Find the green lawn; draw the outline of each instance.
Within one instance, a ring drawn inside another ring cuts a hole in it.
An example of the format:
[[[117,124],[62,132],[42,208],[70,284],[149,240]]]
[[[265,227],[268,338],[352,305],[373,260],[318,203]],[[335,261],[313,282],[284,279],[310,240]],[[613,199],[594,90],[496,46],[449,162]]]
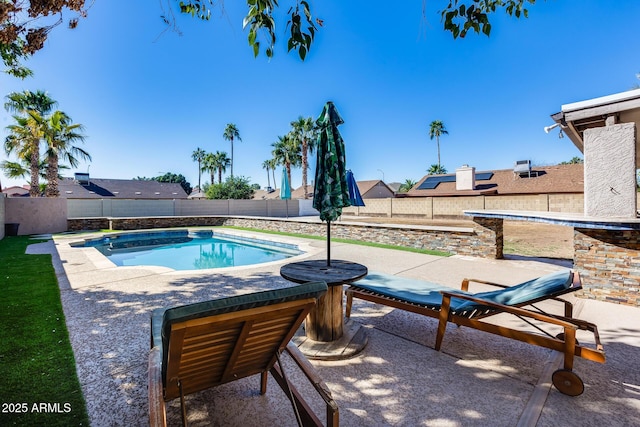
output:
[[[0,425],[39,426],[89,426],[84,399],[76,373],[74,356],[71,347],[60,297],[60,293],[50,255],[25,255],[26,245],[37,242],[24,236],[6,237],[0,241],[0,254],[1,266],[0,274],[0,358]]]

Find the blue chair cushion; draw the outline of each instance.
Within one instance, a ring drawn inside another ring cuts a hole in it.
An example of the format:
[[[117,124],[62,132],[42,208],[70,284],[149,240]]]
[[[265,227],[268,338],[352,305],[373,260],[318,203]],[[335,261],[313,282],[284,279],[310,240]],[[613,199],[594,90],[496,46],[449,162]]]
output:
[[[526,303],[531,302],[563,293],[570,288],[573,282],[573,274],[570,269],[553,273],[506,288],[493,291],[477,293],[473,296],[504,305],[515,306],[527,305]],[[464,312],[485,307],[472,301],[467,301],[455,307],[454,311],[459,312]]]

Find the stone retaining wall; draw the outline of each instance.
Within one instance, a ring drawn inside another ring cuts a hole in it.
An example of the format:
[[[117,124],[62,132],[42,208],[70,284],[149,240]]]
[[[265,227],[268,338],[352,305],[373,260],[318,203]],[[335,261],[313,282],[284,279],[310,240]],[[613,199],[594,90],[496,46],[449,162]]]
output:
[[[574,268],[580,272],[583,283],[582,297],[635,306],[640,306],[640,301],[638,297],[640,293],[640,231],[618,231],[578,228],[574,228]]]
[[[501,219],[474,218],[474,228],[452,227],[438,227],[358,224],[339,221],[331,224],[331,238],[341,238],[400,246],[441,251],[463,255],[490,258],[502,258],[503,234],[503,223]],[[68,219],[69,230],[95,229],[108,228],[116,230],[126,230],[197,226],[218,226],[223,225],[320,236],[327,236],[327,224],[319,221],[308,221],[288,220],[280,218],[246,217],[195,216],[193,217],[165,217]]]

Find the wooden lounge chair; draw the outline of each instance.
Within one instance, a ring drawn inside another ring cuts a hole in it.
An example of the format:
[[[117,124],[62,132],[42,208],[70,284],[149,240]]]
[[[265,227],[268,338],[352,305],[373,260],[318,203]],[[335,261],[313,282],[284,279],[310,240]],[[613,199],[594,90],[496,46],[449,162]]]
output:
[[[326,406],[326,425],[338,427],[338,408],[328,389],[308,361],[290,340],[316,302],[327,290],[327,285],[323,282],[304,284],[292,287],[237,296],[155,311],[152,316],[151,327],[151,349],[149,357],[149,413],[151,426],[166,425],[165,402],[180,397],[183,425],[187,425],[184,396],[252,375],[261,374],[260,390],[263,395],[266,391],[268,371],[272,374],[291,402],[299,425],[324,425],[295,387],[287,381],[280,359],[280,353],[287,351],[323,399]]]
[[[575,356],[602,363],[605,358],[596,325],[573,317],[573,307],[571,303],[558,297],[582,288],[579,273],[567,270],[548,275],[513,286],[506,286],[482,280],[464,279],[459,290],[428,282],[381,274],[371,274],[361,281],[351,284],[347,291],[346,316],[350,316],[353,298],[358,298],[432,317],[439,320],[435,344],[435,349],[440,350],[448,322],[472,328],[555,350],[564,353],[564,366],[553,374],[552,380],[557,389],[566,395],[577,396],[584,391],[583,381],[572,371]],[[500,313],[507,313],[518,317],[536,328],[540,333],[501,326],[482,320]],[[551,299],[564,303],[564,315],[555,315],[543,312],[532,304]],[[593,332],[596,348],[582,347],[575,338],[577,329]],[[499,290],[474,294],[469,292],[470,282],[499,286]],[[554,336],[544,330],[541,326],[557,326],[562,332]]]

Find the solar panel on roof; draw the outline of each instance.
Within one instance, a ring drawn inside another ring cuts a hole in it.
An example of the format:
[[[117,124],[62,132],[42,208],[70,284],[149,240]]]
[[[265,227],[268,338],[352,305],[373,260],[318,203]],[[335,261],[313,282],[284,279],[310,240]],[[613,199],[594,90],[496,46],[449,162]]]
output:
[[[448,175],[428,176],[423,182],[417,189],[420,190],[429,190],[434,189],[442,182],[456,182],[456,175],[452,174]],[[476,181],[490,180],[493,176],[493,172],[483,172],[481,173],[476,173],[475,176]]]

